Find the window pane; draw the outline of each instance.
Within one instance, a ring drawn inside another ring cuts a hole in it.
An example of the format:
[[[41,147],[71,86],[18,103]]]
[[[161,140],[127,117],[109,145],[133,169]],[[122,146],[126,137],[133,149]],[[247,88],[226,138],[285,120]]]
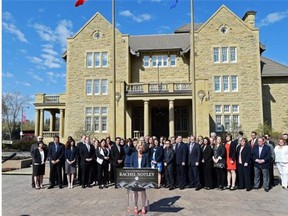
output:
[[[230,115],[224,115],[224,126],[226,131],[230,129]]]
[[[108,80],[107,79],[103,79],[102,81],[101,79],[101,90],[102,94],[107,94],[108,90]]]
[[[215,112],[217,113],[221,113],[222,111],[222,106],[220,105],[215,105]]]
[[[92,107],[86,107],[86,109],[85,114],[88,115],[92,115]]]
[[[102,107],[101,110],[101,115],[107,115],[108,110],[107,107]]]
[[[92,95],[92,80],[86,80],[86,95]]]
[[[157,65],[157,58],[158,57],[154,56],[152,58],[152,63],[153,67],[156,67]]]
[[[170,66],[176,66],[176,55],[170,55]]]
[[[215,92],[220,92],[221,91],[221,87],[220,80],[221,80],[220,76],[215,76],[214,79],[214,86]]]
[[[235,129],[239,127],[239,115],[233,115],[233,128],[235,128]]]
[[[236,47],[230,47],[230,59],[231,63],[233,63],[237,62],[237,58]]]
[[[106,52],[102,52],[102,65],[103,67],[107,67],[108,65],[108,53]]]
[[[92,117],[86,117],[85,120],[85,130],[87,131],[91,131],[91,127],[92,125],[91,120],[92,122]]]
[[[224,112],[227,113],[228,112],[229,114],[230,110],[230,105],[224,105]]]
[[[229,76],[223,76],[223,91],[225,92],[229,92]]]
[[[168,64],[168,57],[167,56],[163,56],[163,66],[167,66]]]
[[[86,66],[87,68],[91,68],[93,66],[92,63],[93,65],[92,59],[93,57],[93,53],[92,52],[88,52],[86,56]]]
[[[157,59],[158,66],[161,67],[163,64],[162,60],[163,60],[162,56],[158,56]]]
[[[215,119],[216,127],[216,131],[219,131],[217,132],[222,131],[222,118],[221,117],[223,116],[219,115],[216,115],[216,121]]]
[[[94,130],[96,131],[100,131],[100,123],[98,115],[97,117],[94,117]]]
[[[223,63],[227,63],[228,61],[228,48],[226,47],[222,47],[222,61]]]
[[[100,93],[100,81],[101,80],[98,79],[94,80],[94,93],[95,95],[99,95]]]
[[[220,62],[219,57],[219,48],[213,48],[214,58],[214,63],[219,63]]]
[[[149,56],[145,56],[144,55],[143,60],[144,67],[149,67],[150,66],[149,62],[150,58]]]
[[[100,108],[98,107],[94,107],[94,115],[100,115]]]
[[[232,105],[232,112],[235,113],[239,113],[239,105]]]
[[[95,64],[94,62],[95,67],[100,67],[101,66],[100,63],[100,52],[95,52],[94,54],[94,58]]]
[[[102,117],[101,120],[101,127],[102,131],[107,131],[107,117]]]
[[[237,92],[238,90],[238,76],[231,76],[231,87],[233,92]]]

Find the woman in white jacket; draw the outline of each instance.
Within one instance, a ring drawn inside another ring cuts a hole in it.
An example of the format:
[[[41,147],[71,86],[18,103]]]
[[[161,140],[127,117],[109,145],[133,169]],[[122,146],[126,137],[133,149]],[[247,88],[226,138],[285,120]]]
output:
[[[282,187],[283,189],[287,190],[288,178],[288,147],[285,143],[283,139],[279,139],[278,144],[275,148],[275,161],[280,174]]]

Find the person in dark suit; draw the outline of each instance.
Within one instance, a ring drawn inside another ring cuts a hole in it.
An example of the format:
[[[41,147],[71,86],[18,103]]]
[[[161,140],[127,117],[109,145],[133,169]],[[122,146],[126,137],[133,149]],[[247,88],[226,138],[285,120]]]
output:
[[[217,181],[217,186],[219,190],[223,190],[224,189],[225,181],[225,170],[226,172],[225,165],[225,153],[226,155],[224,144],[223,146],[222,140],[220,136],[217,136],[216,139],[216,143],[213,149],[213,156],[212,158],[214,163],[213,165],[215,169],[216,173]]]
[[[267,133],[263,138],[264,138],[264,143],[270,147],[271,153],[271,157],[269,169],[269,177],[270,179],[269,184],[270,190],[273,186],[274,188],[274,168],[275,158],[275,154],[274,147],[275,149],[275,144],[274,142],[270,140],[270,134]]]
[[[79,154],[78,149],[75,145],[75,141],[72,139],[73,140],[68,140],[65,145],[65,173],[67,176],[68,189],[69,188],[73,188],[74,175],[76,174],[76,163],[78,155]]]
[[[111,155],[110,153],[111,159],[111,172],[113,172],[113,176],[114,178],[113,182],[117,181],[116,180],[116,169],[119,168],[123,168],[124,164],[125,154],[124,149],[122,145],[120,145],[121,138],[120,137],[116,137],[115,142],[115,144],[111,146]],[[116,185],[115,186],[116,188]]]
[[[30,153],[32,160],[32,170],[34,170],[34,152],[38,147],[39,142],[43,142],[43,138],[42,136],[38,136],[37,138],[37,142],[33,143],[30,148]],[[32,182],[31,184],[32,188],[35,188],[35,185],[34,176],[32,172]],[[46,147],[47,149],[47,144]]]
[[[50,186],[47,188],[50,189],[54,188],[55,184],[56,176],[57,174],[57,182],[59,186],[59,190],[63,188],[62,181],[62,163],[64,155],[64,146],[63,144],[59,142],[59,136],[55,135],[57,136],[54,136],[54,141],[49,143],[48,150],[48,157],[50,161]]]
[[[93,161],[95,158],[95,151],[94,147],[90,142],[90,138],[88,137],[86,137],[84,142],[80,149],[79,150],[79,155],[81,156],[81,160],[82,178],[82,188],[89,187],[91,188],[92,180],[92,169]]]
[[[188,150],[187,144],[184,143],[182,137],[183,136],[178,136],[176,140],[175,158],[176,166],[176,175],[177,173],[176,187],[179,187],[180,191],[184,189],[186,185],[187,173],[186,168],[187,164]]]
[[[188,149],[189,147],[188,154],[188,166],[189,188],[195,188],[196,186],[196,191],[200,190],[201,188],[199,172],[199,167],[201,159],[201,148],[199,144],[197,142],[196,144],[195,138],[192,134],[190,137],[190,143],[188,143]]]
[[[212,176],[213,164],[212,155],[213,157],[213,151],[210,145],[210,139],[207,137],[206,136],[203,140],[202,151],[202,155],[201,159],[203,170],[204,188],[207,190],[209,190],[213,188],[213,180]]]
[[[131,138],[129,138],[126,140],[126,144],[124,146],[125,157],[124,162],[124,167],[131,167],[132,165],[132,156],[133,154],[136,150],[134,143],[135,141],[136,143],[136,139],[134,142]]]
[[[252,156],[254,146],[257,146],[258,144],[257,136],[257,132],[253,131],[251,133],[251,138],[248,143],[249,147],[250,145],[251,153],[251,161],[250,176],[251,185],[254,185],[254,162]]]
[[[81,155],[78,154],[77,164],[78,168],[77,179],[78,177],[78,184],[81,185],[82,185],[82,176],[81,161]],[[76,147],[78,148],[78,152],[79,150],[82,146],[84,143],[86,136],[87,135],[82,135],[81,138],[80,142],[78,142]]]
[[[161,186],[161,177],[163,169],[163,159],[164,157],[163,146],[161,146],[157,139],[154,139],[154,145],[151,149],[151,154],[150,152],[151,157],[150,159],[151,163],[151,167],[157,169],[158,169],[158,188],[162,187]]]
[[[271,151],[270,147],[264,144],[264,140],[261,136],[259,139],[258,137],[258,145],[253,147],[253,151],[254,171],[255,175],[254,180],[254,188],[257,189],[258,189],[260,185],[260,182],[261,172],[263,176],[263,186],[265,191],[268,192],[269,192],[269,169],[271,158]]]
[[[242,138],[240,142],[240,145],[237,146],[236,153],[236,161],[238,173],[238,177],[239,181],[238,189],[242,189],[246,188],[246,191],[250,191],[252,187],[251,186],[250,176],[251,156],[251,150],[248,144],[248,140],[246,138]]]
[[[175,159],[173,147],[170,140],[166,140],[164,146],[164,157],[163,161],[165,170],[165,186],[170,189],[168,190],[173,190],[175,186],[174,175],[174,159]]]
[[[33,152],[33,173],[35,185],[35,189],[39,190],[37,189],[43,188],[43,177],[45,173],[45,164],[47,156],[47,150],[43,142],[38,142],[38,146]]]
[[[104,139],[103,138],[100,142],[100,146],[95,151],[97,159],[96,158],[97,165],[98,171],[97,169],[98,179],[99,189],[108,188],[108,183],[109,179],[108,172],[110,160],[110,151],[106,140]]]

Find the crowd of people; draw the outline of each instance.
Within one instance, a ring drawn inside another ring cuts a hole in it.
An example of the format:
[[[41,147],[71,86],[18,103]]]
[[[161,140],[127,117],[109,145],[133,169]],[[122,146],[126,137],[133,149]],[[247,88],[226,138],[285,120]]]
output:
[[[287,190],[288,176],[288,134],[284,134],[276,145],[270,139],[269,133],[257,138],[257,132],[251,132],[251,139],[244,138],[243,132],[239,131],[235,140],[230,134],[226,134],[224,138],[213,133],[208,137],[200,136],[196,137],[192,135],[187,138],[188,142],[184,143],[181,136],[167,138],[146,136],[135,139],[129,138],[125,140],[119,137],[112,141],[109,136],[101,140],[83,135],[80,142],[76,143],[70,135],[65,144],[60,143],[59,136],[55,136],[53,141],[46,145],[42,137],[38,137],[38,142],[31,146],[31,156],[33,160],[33,166],[32,187],[38,190],[43,188],[43,176],[45,172],[45,162],[49,159],[50,166],[49,185],[48,190],[57,186],[61,189],[66,185],[70,190],[78,183],[82,188],[98,186],[100,190],[114,184],[116,168],[131,167],[137,168],[148,167],[158,169],[158,188],[164,187],[170,190],[177,188],[181,190],[194,187],[197,192],[201,189],[235,190],[244,189],[248,191],[263,187],[267,193],[274,185],[274,164],[276,164],[280,174],[282,188]]]

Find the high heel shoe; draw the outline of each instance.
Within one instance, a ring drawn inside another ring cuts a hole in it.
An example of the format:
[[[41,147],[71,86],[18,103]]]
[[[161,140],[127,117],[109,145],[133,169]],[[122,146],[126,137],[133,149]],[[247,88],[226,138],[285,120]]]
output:
[[[138,215],[138,207],[135,207],[134,209],[134,213]]]
[[[145,207],[143,207],[141,212],[142,214],[146,214],[146,212]]]

